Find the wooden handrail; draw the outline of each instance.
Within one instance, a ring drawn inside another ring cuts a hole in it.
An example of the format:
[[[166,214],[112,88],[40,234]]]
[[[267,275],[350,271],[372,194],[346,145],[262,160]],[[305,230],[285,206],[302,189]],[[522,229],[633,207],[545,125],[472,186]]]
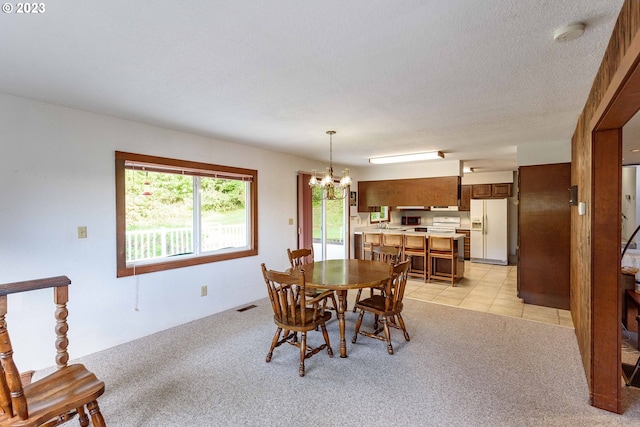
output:
[[[33,280],[9,283],[4,284],[0,284],[0,296],[9,294],[54,287],[68,286],[71,282],[67,276],[57,276],[53,277]]]
[[[9,294],[29,291],[48,288],[53,288],[54,296],[54,302],[56,306],[55,314],[56,322],[55,330],[57,338],[55,344],[57,353],[55,358],[58,369],[66,366],[69,359],[67,350],[69,342],[67,337],[68,327],[67,321],[68,311],[66,305],[68,301],[68,286],[71,282],[67,276],[58,276],[54,277],[25,281],[4,284],[0,284],[0,324],[4,324],[7,311],[7,295]]]

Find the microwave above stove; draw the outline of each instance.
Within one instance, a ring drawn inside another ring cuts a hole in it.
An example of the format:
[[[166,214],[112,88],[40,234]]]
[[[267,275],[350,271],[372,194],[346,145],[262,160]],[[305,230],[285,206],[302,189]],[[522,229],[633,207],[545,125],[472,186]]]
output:
[[[421,223],[421,217],[419,216],[402,216],[401,219],[401,224],[404,225],[420,225]]]

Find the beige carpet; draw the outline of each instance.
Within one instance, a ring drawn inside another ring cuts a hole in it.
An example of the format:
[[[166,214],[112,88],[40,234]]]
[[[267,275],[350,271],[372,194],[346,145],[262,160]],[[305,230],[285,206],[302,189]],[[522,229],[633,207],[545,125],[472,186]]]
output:
[[[80,359],[106,383],[107,391],[99,401],[108,426],[480,426],[596,426],[640,424],[640,389],[625,388],[625,414],[617,415],[591,407],[574,331],[568,328],[406,299],[405,318],[412,340],[406,343],[398,330],[392,330],[395,355],[388,355],[383,342],[361,336],[354,346],[350,340],[357,314],[347,313],[348,359],[337,357],[339,348],[337,322],[332,319],[328,325],[335,357],[329,358],[324,351],[307,360],[305,378],[297,375],[298,353],[296,348],[284,345],[276,349],[271,364],[264,361],[274,330],[268,299],[255,302],[257,307],[243,312],[231,310]],[[321,333],[310,333],[309,341],[321,341]]]

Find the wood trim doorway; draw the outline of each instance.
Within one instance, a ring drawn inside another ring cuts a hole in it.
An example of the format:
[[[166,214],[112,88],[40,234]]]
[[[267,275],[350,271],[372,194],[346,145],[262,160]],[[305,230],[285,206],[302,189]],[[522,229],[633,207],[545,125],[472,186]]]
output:
[[[591,282],[591,327],[590,392],[592,405],[613,412],[622,413],[621,398],[621,289],[620,276],[621,254],[621,186],[622,146],[622,128],[640,109],[640,36],[636,35],[619,66],[591,120],[592,180],[590,213],[591,217]]]

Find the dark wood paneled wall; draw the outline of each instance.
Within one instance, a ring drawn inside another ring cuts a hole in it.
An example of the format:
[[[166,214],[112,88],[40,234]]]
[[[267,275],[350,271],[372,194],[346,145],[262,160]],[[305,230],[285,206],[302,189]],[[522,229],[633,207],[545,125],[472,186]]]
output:
[[[620,380],[617,378],[596,378],[594,383],[593,371],[599,367],[595,366],[599,361],[593,358],[594,351],[592,305],[602,303],[592,300],[593,291],[592,287],[593,249],[591,240],[593,215],[593,167],[594,163],[592,145],[593,120],[605,97],[621,83],[616,81],[616,72],[624,65],[623,60],[640,28],[640,0],[626,0],[622,7],[620,14],[585,106],[577,124],[572,140],[572,185],[578,185],[578,199],[585,202],[587,206],[587,215],[578,215],[577,209],[571,209],[571,310],[579,346],[591,394],[592,404],[608,410],[620,412],[619,395],[600,396],[594,400],[594,389],[600,389],[600,381]],[[601,367],[611,373],[612,367]],[[607,349],[607,351],[616,351],[616,349]]]
[[[519,167],[518,242],[518,295],[526,303],[569,310],[570,306],[570,222],[569,190],[571,178],[571,163],[566,163]]]

